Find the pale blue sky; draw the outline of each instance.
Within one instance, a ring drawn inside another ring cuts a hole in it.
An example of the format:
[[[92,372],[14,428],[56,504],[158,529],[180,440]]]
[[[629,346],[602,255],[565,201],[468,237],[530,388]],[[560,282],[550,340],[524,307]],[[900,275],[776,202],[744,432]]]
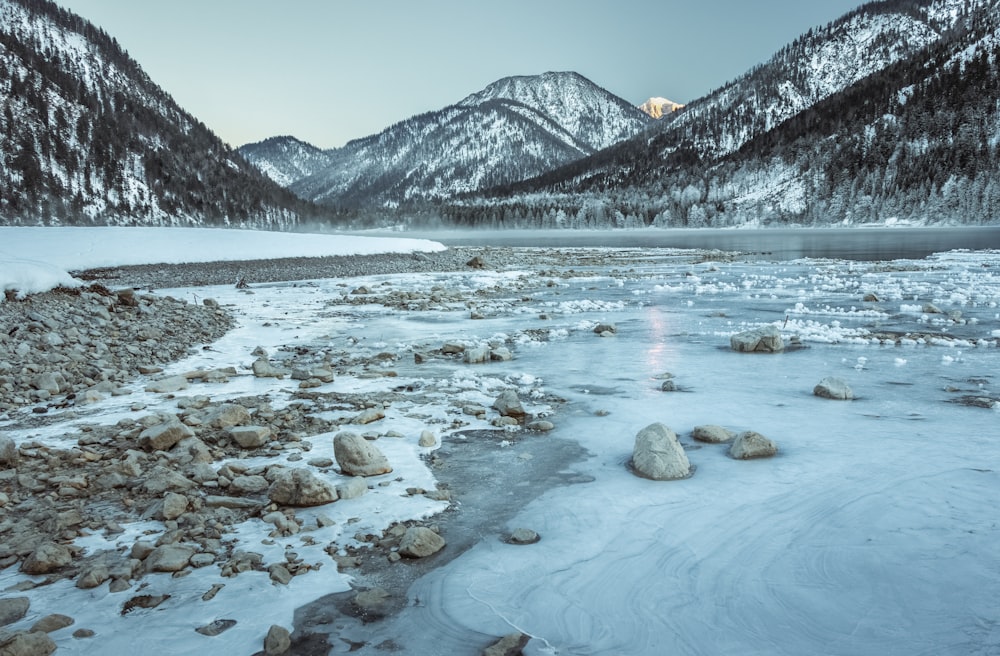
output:
[[[173,0],[166,3],[129,0],[55,0],[109,32],[176,101],[233,146],[287,133],[324,148],[340,146],[348,140],[372,134],[408,117],[447,106],[505,76],[574,70],[635,105],[652,96],[663,96],[679,102],[691,101],[760,63],[810,27],[825,24],[859,5],[861,0],[617,0],[500,0],[489,2],[466,0],[382,0],[378,2],[335,0]]]

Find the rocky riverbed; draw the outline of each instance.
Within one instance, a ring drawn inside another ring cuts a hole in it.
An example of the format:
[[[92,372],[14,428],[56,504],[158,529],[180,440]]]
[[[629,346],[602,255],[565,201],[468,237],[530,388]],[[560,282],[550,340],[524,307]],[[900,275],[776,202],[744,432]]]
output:
[[[202,568],[214,568],[224,580],[248,572],[264,572],[279,587],[325,566],[353,572],[360,584],[341,601],[355,617],[384,616],[402,603],[406,586],[427,567],[394,565],[403,559],[412,563],[443,550],[442,558],[452,558],[474,542],[484,522],[494,525],[517,510],[508,497],[495,504],[465,474],[482,449],[440,448],[442,436],[472,429],[478,442],[496,447],[551,430],[560,400],[524,385],[490,382],[480,402],[456,401],[452,382],[379,386],[378,391],[328,391],[337,378],[390,382],[400,370],[433,363],[465,365],[512,359],[516,346],[509,337],[408,346],[405,362],[398,349],[376,351],[352,336],[335,348],[289,343],[270,351],[258,347],[226,365],[167,372],[171,364],[200,350],[212,351],[214,341],[240,322],[239,308],[205,297],[196,286],[183,291],[183,299],[150,290],[227,282],[252,298],[255,285],[328,276],[345,279],[343,293],[327,303],[329,316],[352,312],[351,307],[379,305],[389,311],[450,312],[463,307],[473,320],[531,300],[517,296],[540,278],[587,278],[586,268],[616,260],[623,266],[643,258],[640,251],[610,254],[588,250],[456,249],[442,253],[118,268],[76,273],[87,284],[0,303],[0,422],[22,434],[58,427],[70,431],[48,440],[0,438],[0,567],[30,575],[0,597],[0,624],[19,627],[0,634],[0,654],[44,653],[56,647],[48,633],[65,629],[77,640],[101,642],[93,627],[75,625],[72,607],[45,616],[25,629],[17,623],[32,612],[20,592],[68,581],[80,590],[103,589],[119,597],[121,615],[162,607],[171,594],[150,594],[147,578],[161,573],[183,578]],[[473,522],[455,521],[460,513],[439,514],[454,503],[450,482],[425,487],[402,476],[390,478],[393,467],[378,445],[407,437],[382,421],[394,407],[443,408],[443,414],[410,412],[427,423],[413,435],[420,455],[440,474],[433,481],[449,480],[482,507]],[[380,488],[426,500],[415,515],[428,517],[355,532],[338,526],[338,534],[351,537],[320,544],[308,534],[338,523],[315,509]],[[428,271],[525,270],[536,271],[483,288],[398,289],[387,282],[353,286],[350,277]],[[322,604],[303,614],[293,644],[292,627],[274,627],[265,640],[267,652],[325,653],[328,648]],[[277,561],[249,548],[234,536],[250,520],[268,525],[271,543],[294,537],[325,550],[328,561],[308,561],[292,552]],[[555,447],[527,454],[537,486],[523,491],[521,503],[549,486],[573,481],[559,473],[581,450],[551,442]],[[241,394],[247,379],[280,383],[288,395],[277,403],[273,391]],[[334,453],[311,458],[312,436],[335,435]],[[91,412],[117,399],[126,412],[110,425]],[[236,622],[223,619],[196,628],[200,634],[213,635],[230,630]],[[80,545],[95,534],[115,548],[92,549]],[[135,536],[128,527],[152,521],[157,528]],[[225,584],[206,587],[201,600],[211,601]],[[455,526],[450,546],[440,535],[442,524]]]

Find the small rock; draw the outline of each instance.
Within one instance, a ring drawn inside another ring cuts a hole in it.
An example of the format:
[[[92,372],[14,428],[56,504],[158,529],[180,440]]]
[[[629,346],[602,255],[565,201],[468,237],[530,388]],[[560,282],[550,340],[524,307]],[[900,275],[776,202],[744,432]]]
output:
[[[673,392],[679,389],[677,385],[674,380],[668,380],[663,381],[661,385],[661,391],[668,392]]]
[[[0,656],[47,656],[56,650],[57,645],[47,633],[41,632],[20,632],[5,636],[0,635]]]
[[[370,408],[355,416],[351,423],[365,425],[382,419],[386,416],[383,410],[374,408]]]
[[[212,637],[220,634],[236,625],[238,621],[231,619],[217,619],[209,624],[196,628],[195,631],[203,635]]]
[[[691,473],[690,463],[675,433],[662,423],[654,423],[641,430],[636,436],[632,460],[632,466],[638,475],[654,480],[674,480],[688,477]]]
[[[177,544],[169,544],[156,547],[145,560],[146,570],[150,572],[176,572],[185,568],[195,552],[195,548]]]
[[[0,437],[0,466],[12,468],[16,468],[19,461],[19,453],[15,442],[10,437]]]
[[[37,632],[50,633],[72,625],[75,621],[73,618],[62,614],[51,614],[39,619],[29,630],[33,632]]]
[[[539,432],[546,432],[550,431],[554,429],[554,425],[552,422],[545,420],[537,420],[531,422],[527,424],[526,428],[529,430]]]
[[[752,431],[746,431],[738,435],[730,448],[729,452],[731,457],[741,460],[774,456],[777,452],[777,447],[771,440],[756,432]]]
[[[814,395],[824,398],[836,400],[852,400],[854,397],[853,392],[846,382],[840,378],[830,377],[826,377],[819,382],[813,389]]]
[[[26,597],[16,597],[0,599],[0,626],[5,626],[13,623],[23,618],[26,614],[30,606],[30,600]]]
[[[189,382],[185,376],[174,376],[152,382],[145,387],[145,391],[155,393],[172,393],[189,388]]]
[[[603,323],[599,323],[593,330],[594,333],[601,336],[614,335],[617,333],[617,328],[615,324]]]
[[[384,455],[378,448],[360,436],[346,431],[337,434],[334,438],[334,444],[335,458],[342,471],[346,474],[357,476],[373,476],[391,472],[392,468]]]
[[[490,351],[489,347],[484,346],[465,349],[463,357],[463,361],[468,364],[479,364],[487,362],[490,360]]]
[[[341,499],[351,499],[359,497],[366,493],[368,489],[366,479],[361,476],[353,476],[345,482],[336,486],[337,495]]]
[[[72,637],[78,639],[83,639],[92,637],[96,635],[94,631],[90,629],[82,628],[73,632]]]
[[[487,267],[487,263],[484,259],[477,255],[472,258],[466,262],[466,266],[477,269],[483,269]]]
[[[482,650],[482,656],[519,656],[530,640],[530,636],[522,633],[513,633],[502,638],[490,646]]]
[[[784,351],[784,342],[777,327],[771,325],[744,332],[731,336],[731,349],[740,352],[776,353]]]
[[[268,569],[270,580],[274,583],[282,585],[286,585],[291,581],[293,577],[286,567],[280,564],[272,564]]]
[[[264,651],[267,656],[276,656],[286,653],[289,649],[291,645],[291,638],[288,630],[278,625],[272,625],[268,631],[264,641]]]
[[[229,429],[229,434],[240,447],[245,449],[258,448],[266,444],[271,434],[270,428],[265,426],[236,426]]]
[[[538,533],[530,529],[524,528],[517,528],[510,534],[509,542],[513,544],[524,545],[537,543],[540,539]]]
[[[187,511],[188,503],[187,496],[173,492],[167,492],[164,497],[163,502],[162,515],[165,520],[170,520],[178,518]]]
[[[140,433],[138,440],[139,446],[147,451],[162,450],[168,450],[182,439],[195,436],[192,429],[178,421],[168,421],[147,428]]]
[[[497,410],[501,416],[505,416],[512,417],[516,419],[521,419],[527,414],[521,404],[516,391],[512,390],[506,390],[493,402],[493,408]]]
[[[412,558],[421,558],[429,556],[442,549],[446,544],[442,537],[427,527],[414,526],[407,529],[400,542],[399,553]]]
[[[490,351],[490,359],[493,361],[509,361],[513,359],[513,355],[509,349],[505,347],[498,347]]]
[[[336,501],[338,497],[336,489],[324,481],[316,477],[310,470],[298,468],[283,472],[276,477],[268,492],[268,496],[272,502],[287,506],[306,507],[317,506]]]
[[[424,429],[421,433],[418,443],[420,447],[428,448],[436,446],[438,442],[433,432]]]
[[[21,571],[28,574],[47,574],[69,564],[72,560],[72,555],[68,547],[51,542],[41,544],[22,562]]]
[[[715,425],[701,425],[694,428],[692,434],[693,439],[701,442],[710,443],[726,443],[733,439],[735,433],[721,426]]]

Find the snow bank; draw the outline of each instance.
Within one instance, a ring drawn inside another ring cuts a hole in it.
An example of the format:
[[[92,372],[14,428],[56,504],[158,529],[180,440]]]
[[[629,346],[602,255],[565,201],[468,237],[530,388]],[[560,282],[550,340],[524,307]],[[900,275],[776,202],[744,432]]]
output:
[[[312,257],[443,251],[446,246],[426,239],[361,237],[342,235],[286,233],[220,229],[123,227],[0,227],[0,288],[26,294],[42,292],[60,285],[71,286],[80,284],[66,272],[101,267],[162,263],[185,263],[242,260],[258,260],[291,257]]]

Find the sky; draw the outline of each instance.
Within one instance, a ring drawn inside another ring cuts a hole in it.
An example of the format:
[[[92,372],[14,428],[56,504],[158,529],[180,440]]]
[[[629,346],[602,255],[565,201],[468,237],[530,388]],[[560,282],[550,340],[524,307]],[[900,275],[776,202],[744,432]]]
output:
[[[832,21],[862,3],[858,0],[807,2],[800,0],[619,0],[506,0],[502,2],[448,0],[357,2],[340,0],[175,0],[171,2],[137,2],[133,0],[55,0],[61,5],[106,29],[174,100],[234,147],[280,135],[291,135],[322,148],[338,147],[352,139],[370,135],[411,116],[451,105],[502,77],[572,70],[636,105],[655,95],[686,103],[735,78],[811,28]]]

